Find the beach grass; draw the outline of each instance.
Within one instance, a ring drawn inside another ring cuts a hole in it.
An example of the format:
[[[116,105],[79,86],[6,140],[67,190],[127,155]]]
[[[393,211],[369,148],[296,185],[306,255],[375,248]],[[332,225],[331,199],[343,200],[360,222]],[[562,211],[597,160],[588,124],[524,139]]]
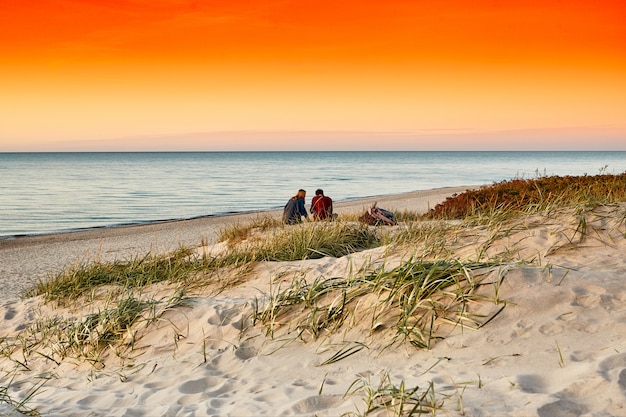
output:
[[[443,408],[444,401],[436,395],[434,383],[430,382],[426,388],[422,389],[418,386],[407,386],[404,380],[394,385],[388,371],[383,371],[379,377],[379,383],[373,383],[370,377],[359,378],[353,382],[346,393],[346,396],[361,395],[364,407],[352,413],[345,414],[346,416],[359,417],[382,415],[405,417],[422,415],[427,414],[434,415]]]
[[[158,320],[169,310],[184,305],[188,299],[181,290],[167,297],[158,299],[151,298],[146,294],[136,294],[131,292],[106,298],[100,303],[95,303],[68,311],[64,310],[53,313],[39,313],[37,318],[27,327],[12,338],[2,340],[1,356],[8,359],[24,370],[31,370],[29,363],[32,357],[43,357],[59,366],[67,358],[77,359],[90,364],[96,369],[102,369],[104,365],[103,354],[109,349],[119,358],[123,360],[137,347],[137,335],[141,326],[147,327]]]
[[[387,346],[406,342],[417,348],[429,348],[434,341],[443,337],[436,331],[444,322],[455,326],[471,326],[476,329],[492,318],[473,314],[468,307],[470,303],[489,299],[485,295],[476,293],[484,278],[490,274],[494,265],[487,263],[464,263],[454,260],[425,261],[421,260],[409,260],[392,269],[379,268],[361,275],[324,279],[320,277],[309,284],[302,279],[293,281],[290,286],[263,297],[263,301],[256,300],[252,324],[262,324],[266,329],[266,335],[273,337],[279,329],[286,328],[283,332],[305,341],[335,332],[353,317],[359,316],[362,324],[367,323],[368,327],[362,330],[371,335],[387,333]],[[500,301],[495,296],[491,298],[497,305]],[[498,282],[505,278],[502,273]]]
[[[312,222],[288,227],[283,226],[276,228],[269,232],[231,246],[228,254],[223,256],[222,262],[234,264],[241,262],[272,261],[288,261],[312,259],[317,259],[325,257],[340,257],[356,252],[375,247],[380,245],[380,237],[375,229],[368,228],[366,225],[341,222]]]
[[[618,175],[603,174],[592,176],[548,176],[531,179],[515,179],[501,182],[475,190],[469,190],[461,194],[450,197],[436,206],[422,217],[428,219],[460,219],[497,212],[505,213],[509,216],[513,213],[535,213],[557,207],[586,206],[595,206],[612,203],[626,201],[626,172]]]
[[[198,285],[203,280],[210,281],[211,273],[229,267],[238,267],[251,263],[267,261],[287,261],[322,258],[326,256],[338,257],[378,246],[381,240],[375,230],[362,224],[335,223],[310,223],[293,227],[285,227],[281,225],[264,234],[258,234],[257,227],[244,228],[237,226],[222,233],[223,238],[229,243],[229,250],[216,256],[203,256],[188,248],[181,248],[173,253],[162,255],[148,254],[128,260],[109,262],[96,262],[78,265],[45,280],[39,282],[27,292],[26,297],[43,295],[47,301],[56,301],[63,304],[91,292],[96,288],[113,285],[123,288],[141,288],[163,282],[193,285]],[[241,238],[255,230],[256,237]],[[244,233],[239,233],[240,230],[248,230]]]
[[[252,234],[281,227],[283,223],[276,219],[269,216],[260,216],[247,223],[243,224],[239,223],[221,229],[218,234],[217,241],[222,242],[237,243],[249,238]]]
[[[17,380],[18,375],[17,368],[16,368],[6,373],[5,373],[0,384],[0,404],[4,404],[8,405],[9,409],[4,411],[1,415],[6,416],[18,415],[19,416],[40,416],[41,414],[34,408],[29,405],[32,400],[43,390],[46,383],[55,376],[42,374],[38,376],[34,381],[30,380],[24,381]],[[19,400],[10,394],[14,385],[23,386],[29,386],[24,395]]]

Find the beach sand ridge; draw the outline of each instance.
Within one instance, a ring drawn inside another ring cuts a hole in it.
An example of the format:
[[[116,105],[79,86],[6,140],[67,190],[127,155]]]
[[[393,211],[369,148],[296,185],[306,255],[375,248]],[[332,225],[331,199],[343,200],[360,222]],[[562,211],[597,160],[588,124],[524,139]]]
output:
[[[534,215],[509,225],[507,230],[490,230],[482,226],[465,227],[449,245],[452,260],[469,261],[481,254],[486,259],[508,259],[489,273],[478,290],[492,301],[496,290],[499,302],[476,303],[469,311],[487,324],[479,328],[440,324],[441,338],[428,349],[416,349],[408,343],[388,344],[393,331],[372,332],[371,308],[356,309],[344,330],[316,338],[306,335],[295,337],[297,314],[268,336],[267,328],[251,323],[256,300],[262,303],[279,286],[287,287],[298,278],[310,284],[316,278],[346,277],[360,268],[393,267],[425,253],[419,243],[390,252],[385,246],[341,257],[289,262],[261,262],[239,283],[218,291],[210,286],[197,293],[182,306],[164,312],[158,321],[136,332],[137,343],[133,351],[120,355],[110,348],[98,366],[69,359],[56,364],[43,356],[28,358],[28,371],[21,365],[9,394],[22,398],[41,376],[54,375],[30,403],[45,415],[172,416],[203,415],[238,416],[337,416],[345,413],[364,414],[367,387],[419,387],[422,394],[432,387],[432,401],[442,408],[435,414],[450,416],[626,416],[626,223],[626,203],[599,208],[587,215],[585,233],[580,233],[580,218],[571,211],[549,216]],[[10,299],[0,306],[0,316],[4,318],[0,337],[11,339],[36,319],[56,314],[53,307],[33,298],[24,300]],[[155,298],[171,294],[171,288],[164,284],[152,287]],[[17,363],[0,357],[2,372],[8,375]],[[325,365],[334,354],[354,348],[354,353]],[[384,409],[370,415],[388,415]]]

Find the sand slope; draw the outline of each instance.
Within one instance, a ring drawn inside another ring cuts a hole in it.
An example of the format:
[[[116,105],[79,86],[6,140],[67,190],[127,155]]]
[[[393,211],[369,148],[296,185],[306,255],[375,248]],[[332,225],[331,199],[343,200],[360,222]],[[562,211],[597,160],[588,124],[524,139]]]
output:
[[[22,398],[41,375],[55,374],[29,404],[48,416],[281,416],[338,416],[344,413],[364,414],[365,389],[346,395],[360,387],[401,386],[421,388],[438,406],[437,416],[626,416],[626,204],[600,208],[587,215],[585,234],[579,232],[580,218],[573,212],[524,219],[505,231],[496,232],[478,226],[464,230],[461,238],[449,244],[455,258],[469,260],[484,252],[491,259],[513,254],[516,260],[505,262],[494,274],[503,278],[497,295],[507,306],[485,326],[477,329],[455,327],[445,331],[445,338],[426,350],[418,350],[407,344],[381,349],[386,344],[368,331],[347,331],[303,343],[283,328],[271,338],[250,322],[255,299],[261,301],[279,285],[286,285],[298,275],[309,282],[317,277],[345,276],[360,265],[399,263],[409,255],[407,251],[392,254],[384,247],[343,257],[304,261],[258,264],[247,280],[216,295],[208,289],[196,295],[185,305],[164,313],[162,320],[138,332],[139,346],[122,360],[110,351],[101,370],[69,359],[57,365],[41,357],[29,358],[29,371],[20,368],[9,394]],[[35,318],[52,314],[51,308],[34,299],[6,301],[0,309],[3,319],[0,337],[13,337]],[[362,345],[368,346],[344,359],[328,365],[322,364],[339,350]],[[489,317],[502,306],[487,302],[473,306],[473,312]],[[0,357],[1,372],[8,373],[16,364]],[[353,329],[368,328],[358,316],[353,316]],[[493,296],[494,286],[485,286],[485,293]],[[371,415],[390,415],[383,411]]]

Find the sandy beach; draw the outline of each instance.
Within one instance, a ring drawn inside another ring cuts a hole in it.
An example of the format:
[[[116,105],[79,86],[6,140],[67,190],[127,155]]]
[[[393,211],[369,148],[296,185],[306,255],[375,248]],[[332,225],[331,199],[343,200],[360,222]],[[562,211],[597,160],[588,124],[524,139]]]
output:
[[[59,272],[70,266],[97,260],[107,261],[122,260],[135,256],[142,256],[148,253],[160,253],[169,252],[181,247],[196,247],[203,241],[214,242],[219,231],[233,224],[244,224],[260,216],[268,215],[278,219],[282,214],[282,210],[221,216],[211,216],[179,221],[164,222],[142,225],[92,229],[91,230],[0,240],[0,285],[3,289],[4,296],[10,298],[19,296],[20,292],[38,280]],[[377,201],[381,207],[387,207],[392,210],[414,210],[420,212],[425,212],[452,194],[464,192],[469,187],[452,187],[440,189],[412,192],[399,195],[373,197],[350,201],[334,203],[337,214],[365,209]]]
[[[109,349],[96,363],[68,358],[52,360],[48,350],[26,357],[14,344],[35,321],[71,315],[72,307],[57,309],[38,298],[20,299],[19,294],[34,282],[78,263],[119,260],[151,252],[164,253],[185,245],[205,254],[222,248],[215,242],[218,232],[229,225],[248,222],[262,214],[279,218],[281,211],[204,218],[147,225],[94,230],[0,241],[0,282],[5,297],[0,305],[0,391],[18,401],[24,398],[42,381],[44,385],[25,404],[45,416],[274,416],[409,415],[415,397],[422,397],[436,416],[514,416],[519,417],[626,416],[626,211],[626,203],[597,208],[585,217],[586,232],[581,235],[579,214],[566,211],[548,216],[535,215],[515,221],[508,229],[494,231],[478,224],[460,231],[456,239],[443,242],[450,258],[465,262],[474,259],[504,260],[486,271],[465,316],[468,325],[435,324],[442,336],[425,349],[405,343],[386,343],[391,334],[383,323],[372,322],[366,299],[347,319],[349,325],[341,331],[318,338],[293,336],[297,329],[288,323],[270,333],[250,320],[257,303],[299,279],[309,284],[319,278],[346,277],[368,268],[383,267],[389,269],[427,251],[419,243],[403,248],[378,247],[341,257],[287,262],[260,262],[242,281],[219,292],[199,291],[183,305],[163,312],[158,320],[135,330],[136,345],[131,353]],[[361,212],[377,200],[379,206],[395,211],[408,210],[424,212],[453,194],[465,191],[469,187],[456,187],[337,203],[338,214]],[[367,414],[367,400],[374,392],[384,406]],[[0,403],[0,413],[18,415],[10,404]],[[156,285],[151,291],[163,295],[168,288]],[[408,400],[402,414],[397,411],[402,398]],[[414,388],[413,396],[401,396]]]

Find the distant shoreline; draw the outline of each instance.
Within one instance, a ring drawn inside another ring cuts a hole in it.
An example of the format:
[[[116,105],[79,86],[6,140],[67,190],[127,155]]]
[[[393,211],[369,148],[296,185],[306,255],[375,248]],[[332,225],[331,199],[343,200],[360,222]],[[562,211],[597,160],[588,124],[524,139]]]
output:
[[[490,184],[511,179],[553,175],[582,175],[602,170],[620,172],[626,169],[626,153],[603,152],[449,151],[381,152],[361,151],[277,152],[117,152],[0,154],[0,163],[6,176],[0,188],[0,241],[29,238],[33,236],[89,231],[175,221],[187,221],[198,217],[236,215],[282,208],[288,198],[299,188],[307,189],[311,198],[314,189],[321,188],[339,203],[405,193],[410,190],[426,190],[468,184]]]
[[[220,231],[232,224],[246,223],[265,215],[280,219],[282,209],[269,210],[223,215],[211,215],[182,220],[163,221],[141,224],[96,228],[67,232],[25,236],[0,240],[0,255],[4,261],[0,264],[0,285],[6,292],[8,297],[16,297],[26,288],[39,280],[68,268],[73,265],[91,262],[95,260],[107,262],[127,259],[152,253],[167,253],[182,247],[198,247],[202,241],[215,242]],[[376,201],[379,206],[392,210],[409,210],[424,213],[450,196],[463,192],[477,186],[464,186],[460,187],[449,187],[398,194],[363,198],[335,203],[335,211],[340,215],[366,209]]]
[[[181,222],[194,222],[208,219],[225,218],[232,216],[242,216],[259,215],[265,213],[281,212],[283,208],[271,208],[255,210],[202,215],[186,218],[177,218],[157,220],[151,220],[134,223],[115,224],[38,233],[14,235],[0,235],[0,248],[33,244],[63,240],[80,240],[95,233],[105,236],[115,236],[128,233],[142,228],[156,227],[160,225]],[[475,186],[467,187],[444,187],[431,190],[424,190],[395,194],[351,198],[333,203],[335,207],[348,209],[356,205],[371,203],[378,201],[393,201],[411,197],[417,193],[421,194],[435,191],[452,189],[464,191],[469,188],[475,188]]]

